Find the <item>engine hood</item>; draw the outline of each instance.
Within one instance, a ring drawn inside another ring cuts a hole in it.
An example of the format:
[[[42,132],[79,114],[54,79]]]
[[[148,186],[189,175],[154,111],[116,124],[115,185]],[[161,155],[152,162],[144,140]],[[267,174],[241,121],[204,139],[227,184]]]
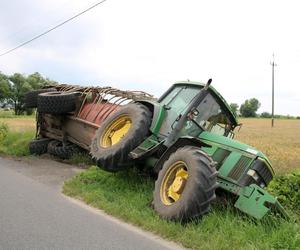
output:
[[[265,160],[271,168],[271,164],[269,160],[266,156],[265,154],[253,147],[230,138],[212,133],[211,132],[203,131],[199,136],[199,138],[208,144],[216,144],[221,145],[224,147],[231,149],[242,151],[248,154],[259,157]]]

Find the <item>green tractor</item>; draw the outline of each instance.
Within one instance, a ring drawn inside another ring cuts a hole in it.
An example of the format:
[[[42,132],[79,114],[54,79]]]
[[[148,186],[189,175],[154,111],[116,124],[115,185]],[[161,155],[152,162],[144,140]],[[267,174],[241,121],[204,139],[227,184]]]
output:
[[[264,154],[252,147],[234,140],[234,129],[239,125],[236,117],[223,97],[212,87],[211,79],[205,84],[188,81],[176,83],[163,94],[158,100],[150,99],[141,99],[120,107],[114,112],[108,116],[97,130],[91,142],[90,152],[100,168],[113,172],[125,169],[135,163],[152,168],[158,175],[155,185],[153,204],[155,210],[163,219],[185,221],[204,215],[209,212],[211,203],[216,199],[215,190],[219,189],[232,194],[236,197],[234,206],[243,212],[258,219],[262,218],[271,211],[275,211],[285,217],[289,217],[276,198],[269,194],[265,189],[275,175],[270,162]]]

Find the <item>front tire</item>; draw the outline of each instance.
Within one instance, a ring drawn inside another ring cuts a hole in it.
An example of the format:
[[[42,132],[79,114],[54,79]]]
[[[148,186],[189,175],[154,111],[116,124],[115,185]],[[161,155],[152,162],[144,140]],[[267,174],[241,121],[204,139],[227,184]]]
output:
[[[198,148],[191,146],[186,146],[174,152],[164,164],[162,169],[159,173],[157,180],[155,183],[154,198],[154,209],[163,219],[172,220],[176,220],[184,222],[201,216],[208,212],[210,208],[210,204],[215,198],[215,190],[217,186],[217,172],[214,166],[212,159]]]

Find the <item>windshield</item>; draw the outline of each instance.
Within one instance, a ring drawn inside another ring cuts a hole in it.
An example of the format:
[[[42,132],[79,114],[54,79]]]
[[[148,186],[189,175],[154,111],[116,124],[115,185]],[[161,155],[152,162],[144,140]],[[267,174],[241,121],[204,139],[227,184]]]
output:
[[[204,130],[212,132],[216,134],[227,136],[231,136],[232,125],[224,111],[213,96],[209,93],[197,108],[195,111],[198,113],[189,118],[192,120],[188,120],[184,129],[186,134],[197,136]],[[183,114],[188,107],[194,97],[199,93],[200,89],[199,87],[183,86],[175,86],[160,102],[167,109],[166,116],[163,122],[160,130],[160,134],[164,135],[168,135],[174,128],[179,116]]]
[[[177,116],[183,112],[188,106],[191,101],[199,91],[199,88],[195,87],[180,86],[176,86],[170,93],[168,96],[161,101],[161,104],[166,105],[166,107],[170,109],[174,112],[175,112]]]
[[[200,104],[195,111],[191,118],[192,118],[193,122],[195,123],[203,129],[219,135],[227,136],[229,135],[231,136],[232,125],[230,121],[224,111],[221,107],[217,102],[213,96],[209,93]]]

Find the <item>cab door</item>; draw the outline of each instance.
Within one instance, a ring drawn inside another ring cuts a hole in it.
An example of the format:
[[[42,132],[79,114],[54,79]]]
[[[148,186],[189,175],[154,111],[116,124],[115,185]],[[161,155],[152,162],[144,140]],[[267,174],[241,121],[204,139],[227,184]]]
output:
[[[199,92],[200,88],[196,86],[176,85],[175,86],[171,91],[170,91],[168,95],[164,97],[164,99],[159,103],[163,104],[166,111],[166,116],[161,127],[160,131],[160,135],[167,137],[171,132],[176,124],[177,120],[180,116],[185,110],[196,95]]]

